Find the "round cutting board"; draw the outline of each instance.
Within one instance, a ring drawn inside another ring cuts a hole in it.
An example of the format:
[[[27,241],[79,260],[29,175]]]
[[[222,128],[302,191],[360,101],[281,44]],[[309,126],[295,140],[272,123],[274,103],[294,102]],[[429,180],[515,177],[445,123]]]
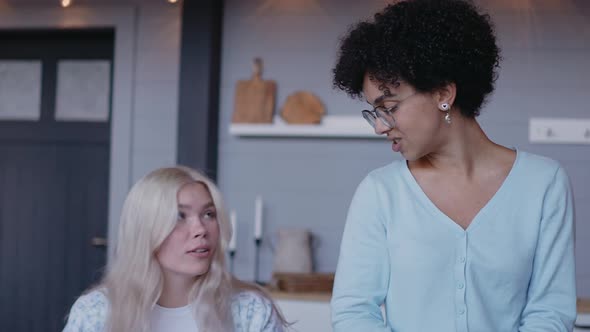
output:
[[[298,91],[288,96],[282,108],[281,113],[282,118],[289,124],[319,124],[325,112],[324,106],[318,97],[311,93],[306,91]]]

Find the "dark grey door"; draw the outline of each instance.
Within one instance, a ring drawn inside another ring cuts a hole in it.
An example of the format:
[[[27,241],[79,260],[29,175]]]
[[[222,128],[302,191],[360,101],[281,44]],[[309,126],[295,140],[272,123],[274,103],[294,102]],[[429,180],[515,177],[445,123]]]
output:
[[[110,116],[102,121],[56,120],[58,65],[62,60],[106,60],[110,63],[109,74],[112,70],[114,34],[112,30],[0,31],[0,61],[13,60],[38,60],[41,64],[40,116],[38,120],[22,120],[0,119],[0,331],[61,331],[69,307],[80,293],[100,278],[105,264],[106,248],[92,245],[93,237],[105,238],[107,232],[110,132]]]

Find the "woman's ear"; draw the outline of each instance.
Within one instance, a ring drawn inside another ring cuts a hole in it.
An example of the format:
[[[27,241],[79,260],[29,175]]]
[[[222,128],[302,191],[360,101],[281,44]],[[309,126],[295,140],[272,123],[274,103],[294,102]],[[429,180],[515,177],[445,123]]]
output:
[[[437,104],[439,105],[446,104],[450,106],[453,106],[456,95],[456,84],[452,82],[451,82],[438,89],[435,96]]]

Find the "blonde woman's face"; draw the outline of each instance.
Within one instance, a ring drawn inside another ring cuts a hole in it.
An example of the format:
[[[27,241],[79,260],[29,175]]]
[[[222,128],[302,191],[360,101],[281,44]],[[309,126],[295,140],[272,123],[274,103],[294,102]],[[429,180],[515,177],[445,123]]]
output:
[[[173,230],[164,241],[157,252],[156,256],[164,271],[165,276],[172,279],[185,277],[192,278],[205,274],[209,269],[219,241],[219,226],[217,220],[217,212],[210,194],[204,184],[195,182],[183,186],[177,195],[179,215],[175,226]]]

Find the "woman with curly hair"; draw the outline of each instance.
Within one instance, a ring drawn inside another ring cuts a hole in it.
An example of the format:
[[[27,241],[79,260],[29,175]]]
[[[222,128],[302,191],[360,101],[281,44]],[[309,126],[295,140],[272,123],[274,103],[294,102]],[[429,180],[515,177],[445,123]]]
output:
[[[133,186],[124,203],[114,260],[101,283],[79,298],[72,307],[64,332],[139,331],[163,332],[202,331],[223,331],[266,332],[283,331],[286,322],[269,296],[258,286],[240,281],[232,276],[225,267],[224,254],[232,230],[225,213],[220,192],[211,180],[194,170],[184,167],[158,169],[147,175]]]
[[[554,160],[496,144],[486,136],[476,119],[487,96],[493,91],[500,55],[489,16],[481,13],[471,2],[458,0],[406,0],[389,5],[371,21],[362,22],[353,27],[342,41],[334,75],[334,85],[353,97],[365,99],[371,107],[361,113],[375,131],[389,140],[393,151],[401,153],[404,159],[373,171],[360,183],[350,205],[342,241],[331,305],[334,330],[383,332],[450,331],[494,332],[572,331],[576,312],[572,196],[567,176],[563,168]],[[380,309],[384,305],[385,319]]]

